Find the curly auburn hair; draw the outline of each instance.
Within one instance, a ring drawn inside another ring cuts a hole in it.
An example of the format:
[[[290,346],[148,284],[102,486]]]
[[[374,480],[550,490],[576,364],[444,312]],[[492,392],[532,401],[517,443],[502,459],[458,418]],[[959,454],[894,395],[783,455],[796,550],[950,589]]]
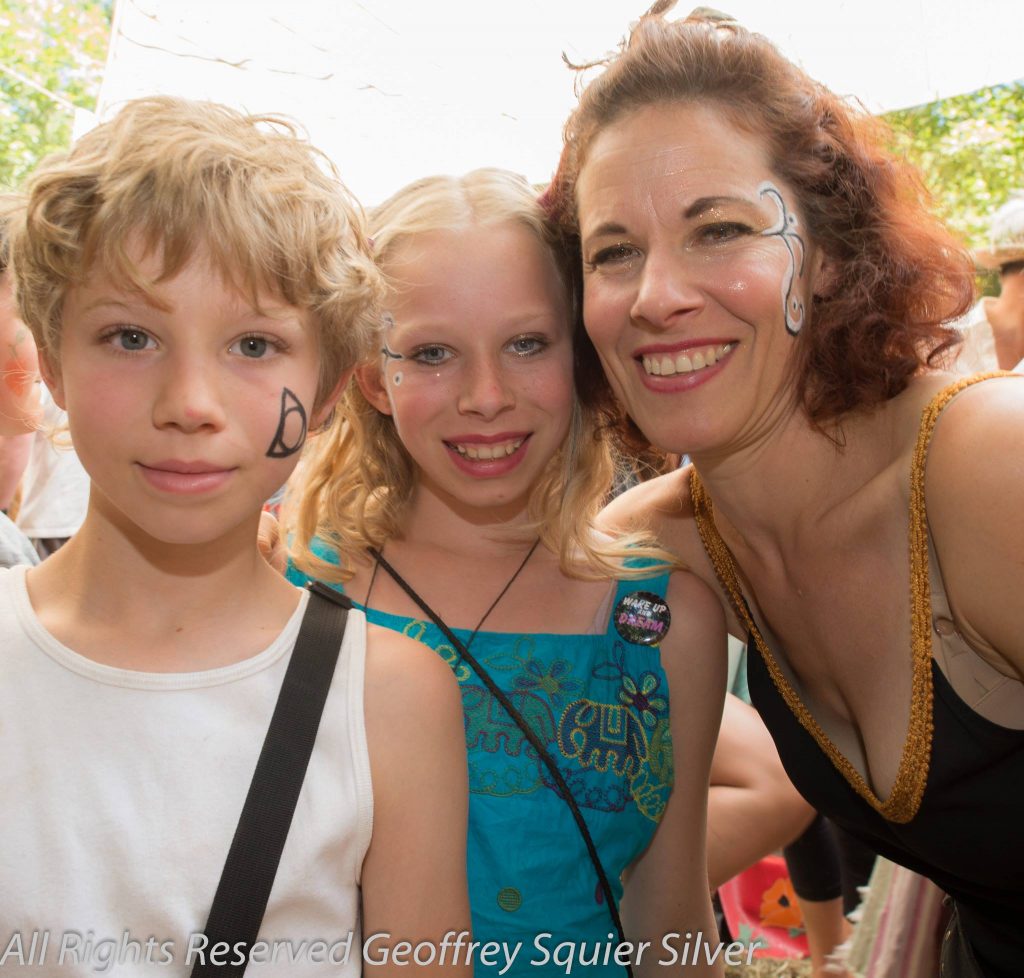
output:
[[[548,212],[579,243],[575,195],[577,180],[596,136],[625,115],[652,104],[688,102],[713,103],[740,129],[760,136],[766,143],[773,171],[795,191],[811,237],[826,256],[832,274],[823,295],[814,295],[809,324],[800,332],[794,378],[797,395],[811,421],[819,426],[854,409],[867,409],[900,393],[921,367],[939,365],[959,341],[957,330],[944,325],[967,311],[974,298],[973,267],[969,255],[931,212],[929,198],[915,170],[886,149],[888,130],[881,122],[844,101],[785,59],[768,40],[711,11],[699,10],[684,20],[669,21],[664,16],[675,0],[660,0],[640,19],[618,53],[604,61],[605,70],[582,90],[578,106],[564,127],[565,143],[557,173],[544,198]]]

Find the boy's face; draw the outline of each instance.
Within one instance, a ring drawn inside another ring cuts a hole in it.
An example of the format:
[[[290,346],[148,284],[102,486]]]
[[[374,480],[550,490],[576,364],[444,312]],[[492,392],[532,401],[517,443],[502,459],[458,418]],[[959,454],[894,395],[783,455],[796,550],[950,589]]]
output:
[[[59,364],[43,363],[55,400],[66,409],[75,449],[92,480],[90,507],[134,536],[137,531],[168,544],[213,543],[233,531],[254,532],[262,504],[285,482],[294,467],[308,428],[314,427],[330,405],[312,415],[319,365],[318,341],[306,313],[271,296],[260,296],[261,310],[223,281],[200,250],[176,277],[156,286],[156,304],[141,294],[125,290],[100,271],[84,285],[71,289],[65,301]],[[159,260],[148,258],[138,263],[146,275],[159,272]]]

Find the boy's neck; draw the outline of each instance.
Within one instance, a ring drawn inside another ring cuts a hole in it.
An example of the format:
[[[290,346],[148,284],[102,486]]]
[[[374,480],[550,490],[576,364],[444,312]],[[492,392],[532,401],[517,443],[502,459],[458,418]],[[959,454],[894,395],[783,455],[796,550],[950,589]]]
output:
[[[63,548],[28,574],[29,598],[44,628],[65,646],[99,663],[140,671],[189,672],[225,666],[253,656],[272,643],[296,608],[300,593],[264,562],[256,547],[257,516],[216,541],[194,545],[170,545],[149,537],[130,536],[91,506],[84,525]]]

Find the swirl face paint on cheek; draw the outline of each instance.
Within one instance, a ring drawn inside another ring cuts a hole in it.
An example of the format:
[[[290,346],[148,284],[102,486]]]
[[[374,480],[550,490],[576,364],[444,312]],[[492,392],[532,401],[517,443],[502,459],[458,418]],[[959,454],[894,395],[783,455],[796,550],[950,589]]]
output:
[[[271,444],[266,453],[268,458],[285,458],[301,450],[306,440],[307,428],[306,412],[295,394],[287,388],[283,388],[278,426]]]
[[[380,352],[386,359],[386,361],[400,361],[406,359],[403,355],[398,353],[391,349],[386,339],[383,340]],[[385,330],[390,331],[394,329],[395,321],[392,314],[385,312],[382,316],[382,322]],[[401,374],[396,375],[395,383],[400,383]]]
[[[767,237],[778,237],[786,247],[789,257],[789,266],[788,273],[782,284],[782,295],[785,327],[791,336],[796,336],[802,328],[805,318],[805,309],[803,301],[794,291],[794,282],[797,277],[802,277],[804,269],[805,247],[804,242],[797,229],[799,225],[797,216],[789,212],[781,193],[771,182],[766,181],[758,187],[758,197],[771,199],[778,209],[778,218],[772,226],[760,233]]]

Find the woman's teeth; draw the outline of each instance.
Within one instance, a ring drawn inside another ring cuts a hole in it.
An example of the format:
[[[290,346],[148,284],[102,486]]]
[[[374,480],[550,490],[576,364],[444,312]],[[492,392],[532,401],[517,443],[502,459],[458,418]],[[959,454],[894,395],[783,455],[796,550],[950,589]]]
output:
[[[713,365],[733,349],[735,343],[728,343],[696,350],[692,349],[674,356],[667,354],[643,355],[642,366],[647,374],[657,376],[668,376],[696,371]]]
[[[506,442],[491,444],[469,444],[447,443],[463,457],[475,460],[485,460],[500,459],[512,455],[523,443],[524,437]]]

